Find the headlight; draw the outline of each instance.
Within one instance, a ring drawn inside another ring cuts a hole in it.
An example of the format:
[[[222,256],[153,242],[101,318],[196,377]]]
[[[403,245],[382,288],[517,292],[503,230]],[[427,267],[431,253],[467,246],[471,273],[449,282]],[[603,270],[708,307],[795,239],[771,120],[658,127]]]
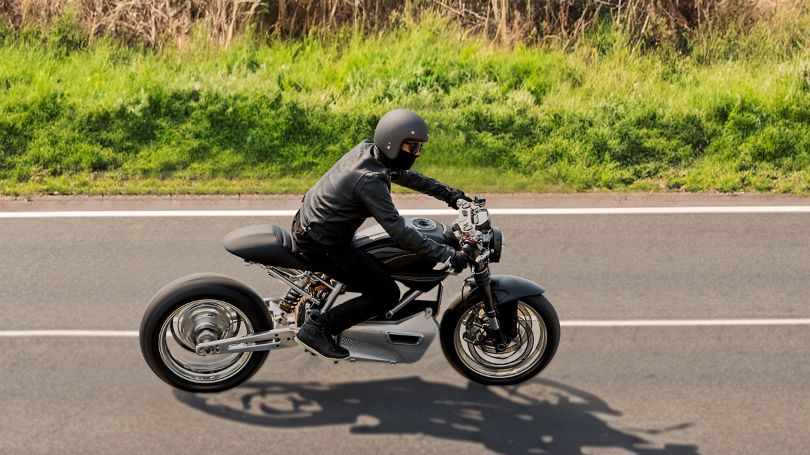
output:
[[[492,227],[492,235],[491,239],[489,243],[490,252],[489,261],[495,263],[499,262],[501,255],[503,244],[503,235],[500,229],[496,227]]]

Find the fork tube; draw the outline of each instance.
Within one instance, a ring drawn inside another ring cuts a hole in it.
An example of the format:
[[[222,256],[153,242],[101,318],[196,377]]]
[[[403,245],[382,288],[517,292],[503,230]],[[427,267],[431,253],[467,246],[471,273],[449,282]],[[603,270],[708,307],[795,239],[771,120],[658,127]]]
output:
[[[489,320],[489,329],[496,333],[498,342],[496,348],[499,352],[505,349],[504,335],[500,327],[498,319],[497,306],[491,291],[490,280],[490,274],[488,264],[475,263],[474,272],[474,277],[476,285],[481,291],[483,296],[485,307],[485,312]]]

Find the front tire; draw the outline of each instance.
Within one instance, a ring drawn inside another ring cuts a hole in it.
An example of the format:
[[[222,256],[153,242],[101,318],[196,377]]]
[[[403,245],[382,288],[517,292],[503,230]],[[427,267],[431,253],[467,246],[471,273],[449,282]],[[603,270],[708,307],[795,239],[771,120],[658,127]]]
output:
[[[194,348],[201,340],[210,341],[237,336],[244,336],[272,329],[272,323],[263,301],[247,287],[232,279],[217,275],[192,275],[178,280],[166,286],[153,297],[144,315],[139,332],[140,347],[144,358],[153,372],[165,382],[181,390],[198,393],[218,392],[235,387],[249,379],[263,365],[268,353],[264,351],[198,356]]]
[[[473,298],[450,309],[443,316],[440,329],[440,340],[445,357],[457,371],[474,382],[486,385],[507,385],[521,383],[535,376],[547,366],[554,356],[559,345],[560,331],[559,320],[553,305],[541,294],[521,298],[516,301],[518,320],[518,336],[509,344],[504,352],[497,352],[492,345],[486,342],[479,321],[484,315],[484,304],[481,298]]]

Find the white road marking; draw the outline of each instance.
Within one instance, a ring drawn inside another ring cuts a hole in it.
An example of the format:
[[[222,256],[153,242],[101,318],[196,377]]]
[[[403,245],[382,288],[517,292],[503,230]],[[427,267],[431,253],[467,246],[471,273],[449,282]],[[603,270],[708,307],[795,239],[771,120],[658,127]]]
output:
[[[0,330],[0,338],[5,337],[138,337],[138,331],[112,330]]]
[[[491,215],[622,215],[633,214],[750,214],[773,213],[810,213],[810,206],[797,206],[724,206],[702,207],[625,207],[591,208],[489,208]],[[114,211],[8,211],[0,212],[0,218],[118,218],[163,217],[292,217],[297,210],[116,210]],[[404,216],[431,216],[456,215],[457,211],[446,209],[403,209],[398,212]]]
[[[0,212],[0,218],[143,218],[198,217],[292,217],[297,210],[159,210],[155,211],[127,210],[117,210],[115,211],[66,211],[16,212],[12,211]]]
[[[810,319],[705,319],[703,320],[573,320],[560,322],[562,327],[697,327],[740,326],[787,326],[810,325]],[[132,330],[0,330],[0,338],[29,337],[138,337],[138,331]]]
[[[685,320],[579,320],[561,321],[561,326],[566,327],[690,327],[713,326],[779,326],[810,325],[810,319],[718,319],[690,320]]]

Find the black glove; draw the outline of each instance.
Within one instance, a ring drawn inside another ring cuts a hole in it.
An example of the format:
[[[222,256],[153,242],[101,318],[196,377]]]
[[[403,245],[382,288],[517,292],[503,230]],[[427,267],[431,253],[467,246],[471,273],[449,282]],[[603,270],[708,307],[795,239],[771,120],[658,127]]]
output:
[[[456,203],[458,199],[462,199],[467,201],[472,202],[473,198],[468,197],[463,191],[453,189],[448,195],[445,199],[445,201],[449,206],[449,207],[453,209],[457,209]]]
[[[465,269],[469,265],[473,262],[472,257],[465,252],[461,250],[457,250],[452,257],[450,261],[450,266],[454,273],[458,273]]]

